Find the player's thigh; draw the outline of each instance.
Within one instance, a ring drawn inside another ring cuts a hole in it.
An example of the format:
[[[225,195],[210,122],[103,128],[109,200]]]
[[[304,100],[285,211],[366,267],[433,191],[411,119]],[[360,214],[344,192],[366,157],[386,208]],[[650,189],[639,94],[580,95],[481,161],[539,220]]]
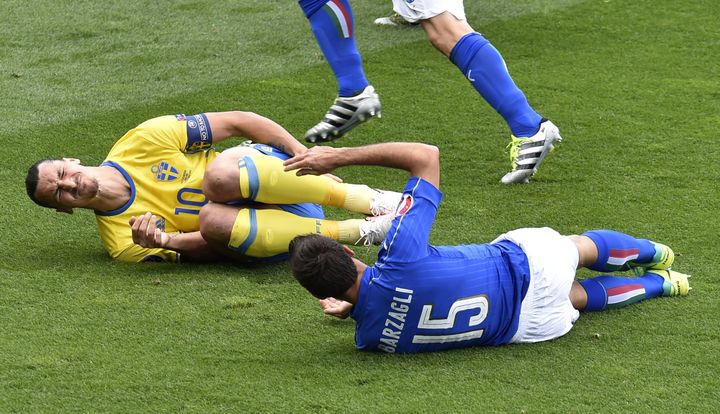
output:
[[[570,298],[571,291],[579,258],[578,251],[572,240],[549,228],[529,228],[510,231],[495,240],[509,240],[521,247],[527,256],[530,275],[528,290],[522,302],[517,332],[511,341],[516,343],[544,341],[560,337],[569,331],[579,315]]]
[[[392,0],[394,11],[400,15],[406,20],[412,23],[432,18],[445,12],[450,12],[457,20],[466,20],[465,16],[463,0],[415,0],[411,2],[404,0]]]
[[[239,184],[240,173],[238,163],[244,156],[255,155],[259,153],[255,149],[243,146],[237,146],[225,150],[214,159],[207,168],[203,180],[203,192],[209,200],[217,202],[224,202],[241,199]]]

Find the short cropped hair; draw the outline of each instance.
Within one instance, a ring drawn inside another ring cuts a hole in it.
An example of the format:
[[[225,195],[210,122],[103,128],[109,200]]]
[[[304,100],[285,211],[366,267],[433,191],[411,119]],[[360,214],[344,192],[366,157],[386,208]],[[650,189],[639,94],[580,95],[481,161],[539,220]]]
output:
[[[26,190],[29,197],[34,203],[43,207],[52,208],[52,206],[42,202],[36,198],[35,194],[37,190],[37,186],[39,181],[39,165],[45,162],[54,161],[50,159],[43,159],[38,161],[29,168],[26,178]]]
[[[351,258],[344,250],[340,243],[327,237],[315,234],[294,237],[290,243],[289,248],[291,270],[296,280],[314,296],[320,299],[331,297],[340,298],[354,284],[357,276],[356,268]]]

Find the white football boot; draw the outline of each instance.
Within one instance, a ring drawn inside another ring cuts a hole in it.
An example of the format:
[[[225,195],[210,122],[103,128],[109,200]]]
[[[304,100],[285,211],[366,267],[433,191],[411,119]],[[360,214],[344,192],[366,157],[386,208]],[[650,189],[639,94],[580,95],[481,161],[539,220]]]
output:
[[[554,144],[562,140],[557,127],[550,120],[543,120],[538,131],[534,136],[525,138],[519,138],[512,136],[511,141],[508,147],[510,151],[510,155],[512,170],[503,176],[501,180],[502,184],[527,183],[531,177],[535,174],[545,158],[554,148]]]
[[[361,94],[351,97],[338,97],[325,115],[325,118],[316,125],[307,131],[305,135],[305,140],[312,143],[332,141],[339,138],[356,126],[374,116],[381,117],[381,106],[379,97],[372,85],[368,85]]]
[[[395,212],[402,198],[402,193],[390,191],[386,191],[375,189],[375,195],[371,203],[370,212],[373,216],[381,216]]]
[[[361,222],[359,227],[360,231],[360,238],[353,244],[366,246],[375,245],[380,245],[384,240],[395,216],[394,212],[383,216],[369,218]]]

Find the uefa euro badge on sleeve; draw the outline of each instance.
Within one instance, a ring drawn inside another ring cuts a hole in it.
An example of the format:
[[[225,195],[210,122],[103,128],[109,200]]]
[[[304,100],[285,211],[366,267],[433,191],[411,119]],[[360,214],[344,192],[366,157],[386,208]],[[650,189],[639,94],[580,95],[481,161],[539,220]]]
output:
[[[203,114],[199,114],[186,117],[187,137],[186,152],[191,153],[207,150],[212,147],[212,134],[207,117]]]

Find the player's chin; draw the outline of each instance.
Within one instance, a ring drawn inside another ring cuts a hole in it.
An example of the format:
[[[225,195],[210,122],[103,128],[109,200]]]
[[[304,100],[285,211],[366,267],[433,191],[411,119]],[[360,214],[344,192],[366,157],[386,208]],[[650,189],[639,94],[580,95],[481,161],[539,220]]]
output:
[[[90,200],[98,196],[98,186],[91,183],[87,183],[86,185],[79,188],[78,194],[78,198],[85,200]]]
[[[78,195],[84,198],[89,198],[87,199],[93,198],[97,195],[99,188],[98,181],[92,178],[87,179],[82,179],[78,184]]]

